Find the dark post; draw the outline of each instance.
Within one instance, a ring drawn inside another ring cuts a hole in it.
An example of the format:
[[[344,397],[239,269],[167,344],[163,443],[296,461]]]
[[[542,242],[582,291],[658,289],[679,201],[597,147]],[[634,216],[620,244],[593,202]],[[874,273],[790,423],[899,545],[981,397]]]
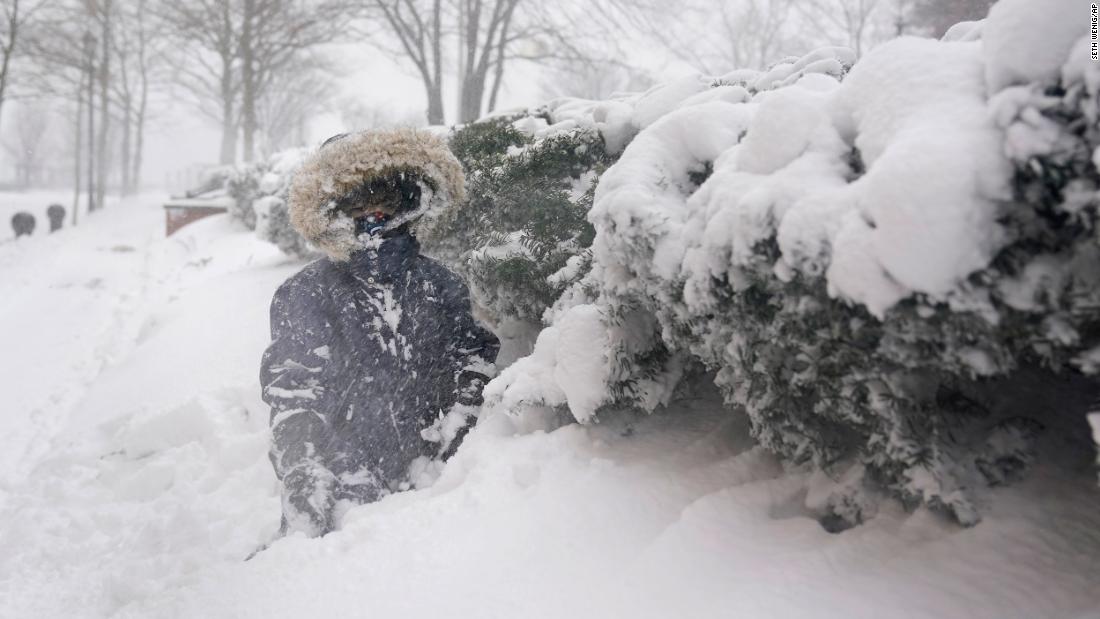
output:
[[[72,225],[76,226],[78,222],[79,200],[82,181],[81,176],[83,123],[84,87],[85,72],[81,71],[80,80],[76,92],[77,97],[74,160],[74,190],[72,204]]]
[[[94,143],[95,139],[94,122],[94,52],[96,40],[90,32],[86,32],[83,39],[85,67],[87,75],[88,144],[88,213],[94,211],[96,207],[95,200],[95,164]]]

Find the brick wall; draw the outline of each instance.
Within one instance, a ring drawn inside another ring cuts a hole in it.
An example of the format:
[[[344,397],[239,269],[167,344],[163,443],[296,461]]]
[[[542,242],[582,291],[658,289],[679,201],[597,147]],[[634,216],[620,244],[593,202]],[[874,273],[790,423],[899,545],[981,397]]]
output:
[[[172,205],[165,205],[166,221],[166,236],[170,236],[185,225],[209,216],[226,212],[227,208],[221,207],[178,206]]]

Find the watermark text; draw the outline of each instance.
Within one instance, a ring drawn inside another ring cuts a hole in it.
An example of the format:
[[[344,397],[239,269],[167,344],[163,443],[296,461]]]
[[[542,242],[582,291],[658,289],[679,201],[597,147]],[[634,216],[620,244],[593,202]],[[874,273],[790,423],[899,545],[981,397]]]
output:
[[[1090,10],[1090,58],[1094,61],[1100,60],[1100,6],[1096,2],[1092,2]]]

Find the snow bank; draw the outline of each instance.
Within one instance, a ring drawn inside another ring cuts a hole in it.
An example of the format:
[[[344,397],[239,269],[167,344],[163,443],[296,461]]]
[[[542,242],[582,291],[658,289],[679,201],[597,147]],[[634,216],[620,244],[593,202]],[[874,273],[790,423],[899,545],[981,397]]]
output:
[[[1095,502],[1077,503],[1069,495],[1090,483],[1053,486],[1043,509],[1026,508],[1029,495],[1004,496],[983,528],[962,530],[923,510],[908,515],[898,504],[887,505],[876,522],[840,535],[827,534],[800,506],[807,478],[785,474],[772,456],[746,442],[744,419],[717,412],[715,394],[704,389],[690,402],[661,416],[607,418],[598,426],[568,426],[552,432],[513,436],[489,424],[475,429],[432,488],[391,496],[347,513],[342,530],[319,539],[287,538],[247,562],[218,560],[175,588],[136,600],[119,611],[118,617],[265,617],[336,616],[597,618],[618,617],[877,617],[896,614],[902,605],[912,617],[1066,616],[1098,605],[1089,571],[1096,541],[1080,528],[1044,529],[1051,518],[1068,519],[1084,527],[1096,525]],[[1027,492],[1041,492],[1038,480]]]
[[[109,616],[133,601],[165,594],[217,561],[237,561],[268,538],[276,528],[280,501],[268,460],[267,412],[255,385],[258,357],[268,342],[266,298],[298,265],[283,266],[286,256],[223,215],[205,219],[163,239],[162,196],[138,196],[87,217],[79,226],[37,241],[0,248],[0,281],[20,284],[21,290],[1,294],[5,341],[25,353],[0,356],[8,415],[3,416],[4,473],[0,483],[0,614],[6,617]]]
[[[485,396],[511,411],[518,411],[533,405],[553,407],[567,406],[578,420],[589,421],[603,400],[609,373],[608,361],[606,354],[609,344],[607,331],[598,308],[590,305],[580,305],[572,308],[552,326],[540,332],[534,346],[534,352],[521,363],[515,364],[504,370],[510,378],[495,383],[496,389],[486,389]]]

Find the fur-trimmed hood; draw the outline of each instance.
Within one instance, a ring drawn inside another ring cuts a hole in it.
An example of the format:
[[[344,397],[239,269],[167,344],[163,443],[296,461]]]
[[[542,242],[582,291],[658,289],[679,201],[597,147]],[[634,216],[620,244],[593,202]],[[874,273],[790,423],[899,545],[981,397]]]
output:
[[[335,207],[337,201],[366,182],[400,173],[413,173],[421,186],[421,206],[402,218],[405,222],[442,211],[447,205],[465,200],[464,180],[461,165],[450,151],[444,139],[424,130],[407,128],[381,131],[367,131],[347,135],[328,142],[311,155],[294,176],[289,193],[289,214],[292,225],[308,241],[334,260],[344,261],[365,244],[356,237],[354,223],[351,218],[337,211]]]

